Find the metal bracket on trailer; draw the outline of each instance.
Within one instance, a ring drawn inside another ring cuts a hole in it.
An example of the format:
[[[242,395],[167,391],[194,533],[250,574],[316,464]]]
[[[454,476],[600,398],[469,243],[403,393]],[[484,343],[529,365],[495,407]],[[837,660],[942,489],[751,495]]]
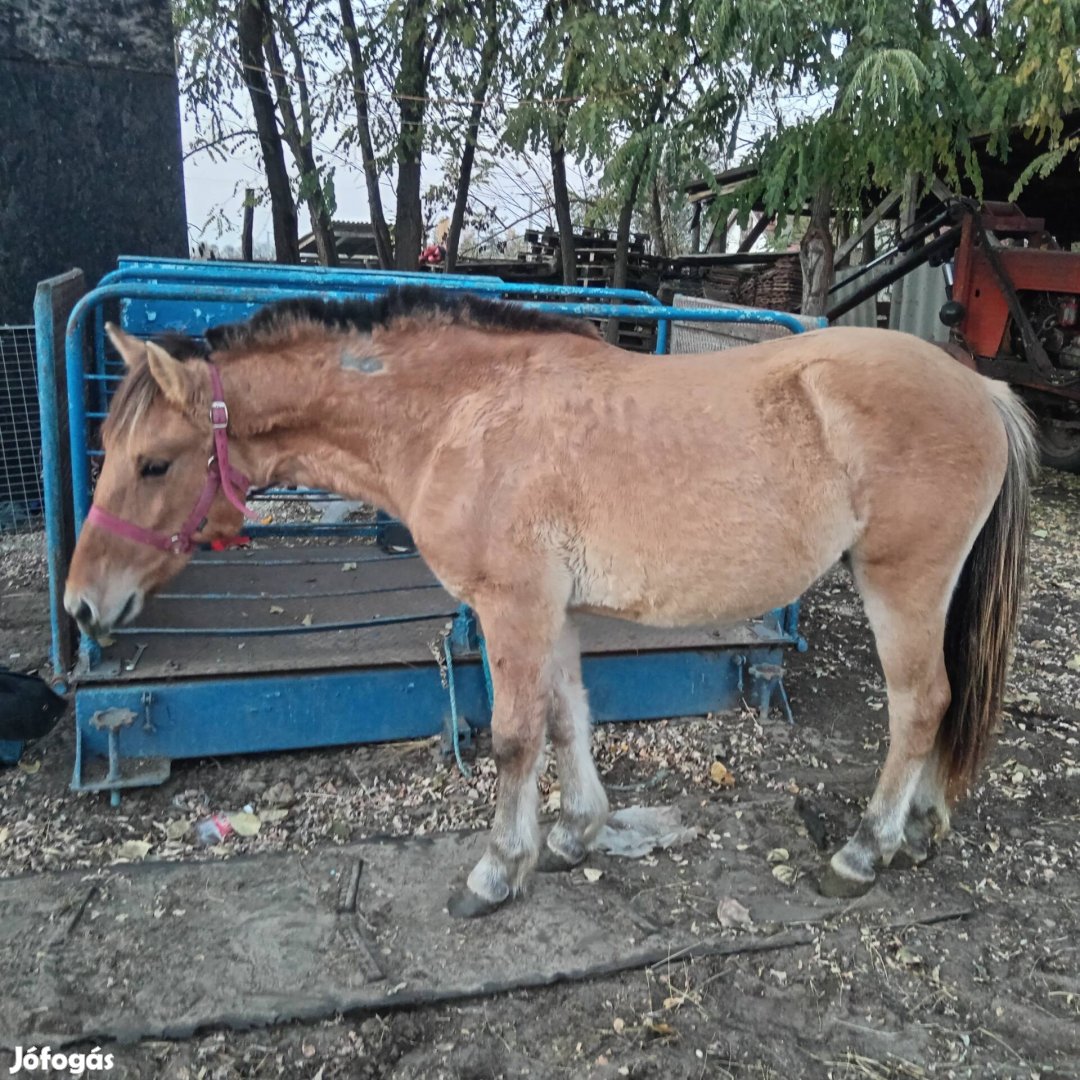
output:
[[[94,727],[107,733],[108,743],[108,759],[93,758],[90,765],[83,755],[83,733],[76,724],[76,749],[72,789],[78,791],[109,791],[112,806],[119,806],[121,792],[124,788],[159,785],[167,780],[171,771],[171,760],[163,757],[145,757],[123,758],[120,751],[120,732],[131,725],[139,718],[133,710],[122,708],[110,708],[94,713],[90,722]],[[144,695],[145,723],[150,725],[149,712],[152,702],[148,693]]]

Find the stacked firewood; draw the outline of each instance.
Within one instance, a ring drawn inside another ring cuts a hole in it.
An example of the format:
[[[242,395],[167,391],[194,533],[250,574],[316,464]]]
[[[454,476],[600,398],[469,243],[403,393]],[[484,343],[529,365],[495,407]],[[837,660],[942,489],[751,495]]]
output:
[[[799,256],[795,254],[784,254],[768,267],[755,267],[754,272],[745,274],[736,286],[734,299],[748,306],[796,313],[800,309],[802,298],[802,274]]]
[[[738,303],[753,307],[792,312],[797,312],[801,306],[802,286],[802,274],[798,255],[786,254],[765,265],[736,264],[713,266],[702,271],[700,292],[705,298],[730,303]],[[687,289],[683,281],[683,291],[698,291]]]

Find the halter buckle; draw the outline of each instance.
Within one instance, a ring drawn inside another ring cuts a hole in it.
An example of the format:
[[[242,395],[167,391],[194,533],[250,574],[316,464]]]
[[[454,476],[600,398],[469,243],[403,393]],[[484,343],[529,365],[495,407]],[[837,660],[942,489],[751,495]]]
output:
[[[222,400],[215,400],[211,402],[210,411],[211,424],[213,430],[223,430],[228,427],[229,419],[229,414],[227,404]]]
[[[185,545],[182,541],[180,534],[173,534],[170,538],[170,543],[173,554],[183,554],[185,551]]]

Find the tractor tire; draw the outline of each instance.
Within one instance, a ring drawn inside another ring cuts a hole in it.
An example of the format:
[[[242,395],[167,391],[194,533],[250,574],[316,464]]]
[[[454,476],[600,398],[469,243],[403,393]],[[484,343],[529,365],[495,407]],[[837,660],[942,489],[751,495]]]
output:
[[[1046,416],[1040,416],[1039,421],[1039,430],[1042,461],[1045,466],[1080,475],[1080,427],[1067,427]]]

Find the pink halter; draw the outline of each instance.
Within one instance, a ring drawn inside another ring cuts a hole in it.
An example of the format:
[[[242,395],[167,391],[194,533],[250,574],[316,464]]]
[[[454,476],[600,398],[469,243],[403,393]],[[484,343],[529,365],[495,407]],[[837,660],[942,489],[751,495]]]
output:
[[[193,537],[205,524],[208,511],[220,489],[229,502],[251,520],[259,520],[258,516],[245,505],[244,498],[236,491],[246,492],[249,485],[248,479],[229,465],[227,431],[229,420],[228,408],[223,398],[223,390],[219,371],[215,365],[207,362],[214,398],[210,406],[210,415],[214,441],[215,453],[209,460],[205,485],[191,513],[177,532],[171,535],[144,528],[111,514],[94,504],[91,508],[85,520],[114,534],[168,553],[187,554],[196,546]]]

